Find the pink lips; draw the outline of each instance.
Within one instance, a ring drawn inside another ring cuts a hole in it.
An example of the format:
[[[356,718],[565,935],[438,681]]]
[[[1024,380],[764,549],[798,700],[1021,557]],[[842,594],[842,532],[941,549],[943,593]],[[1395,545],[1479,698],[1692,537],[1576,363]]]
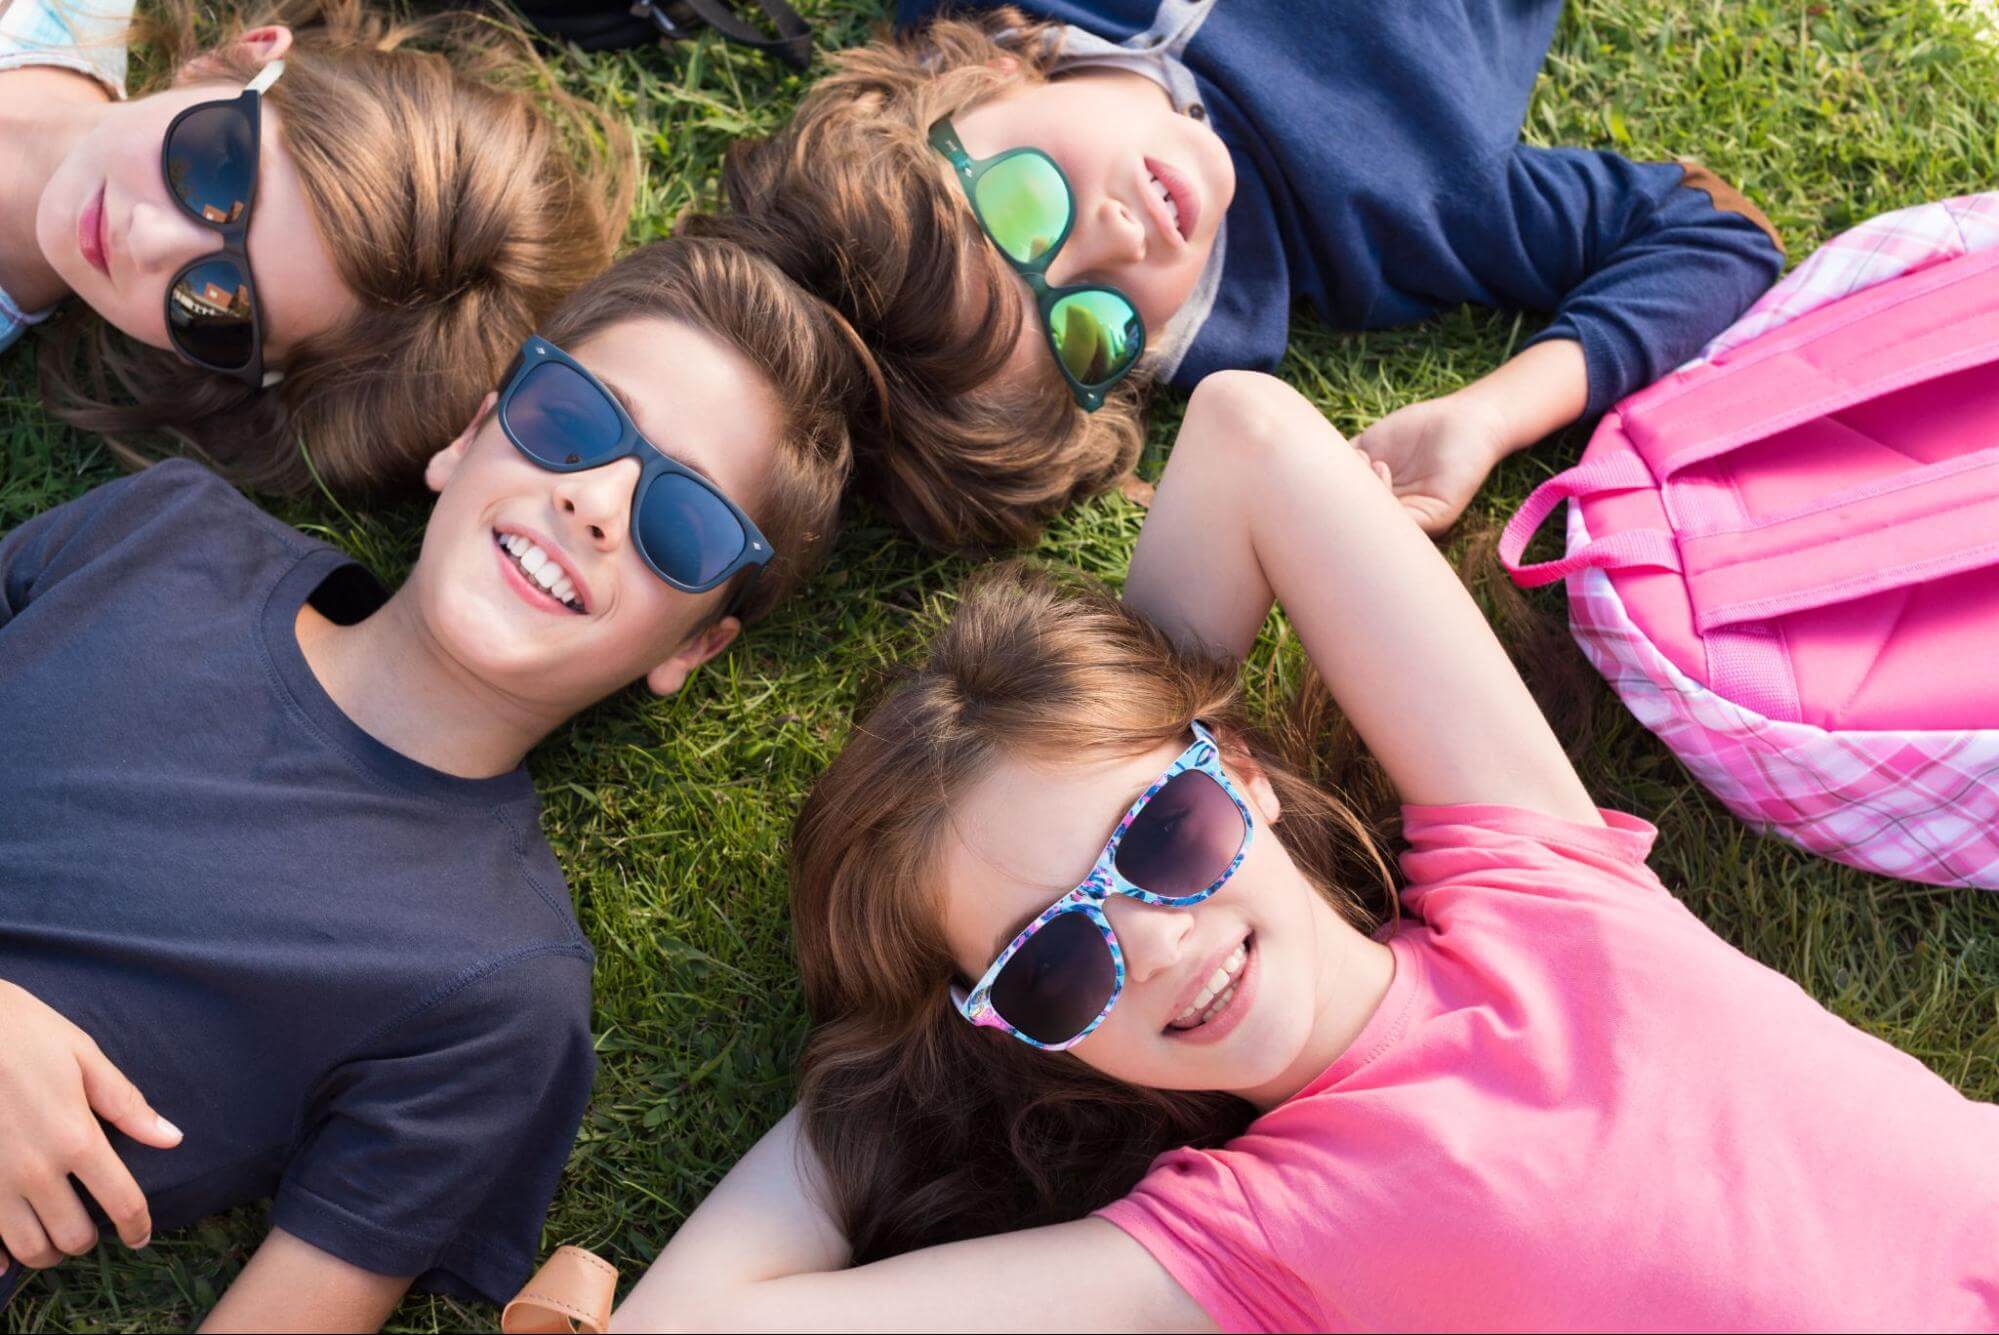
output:
[[[1166,164],[1147,157],[1144,161],[1146,169],[1163,184],[1171,197],[1178,214],[1178,232],[1183,240],[1189,239],[1194,235],[1200,219],[1201,205],[1199,196],[1192,183],[1183,175]]]
[[[86,262],[109,278],[106,232],[105,188],[101,186],[99,190],[79,214],[77,228],[79,250]]]

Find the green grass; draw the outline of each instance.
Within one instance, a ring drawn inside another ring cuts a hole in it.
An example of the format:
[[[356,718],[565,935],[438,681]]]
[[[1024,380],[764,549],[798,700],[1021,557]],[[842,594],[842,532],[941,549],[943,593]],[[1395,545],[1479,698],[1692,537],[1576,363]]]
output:
[[[965,565],[927,557],[863,513],[814,588],[671,703],[622,696],[555,737],[533,755],[548,835],[567,868],[584,926],[597,950],[598,1084],[544,1238],[593,1247],[635,1277],[722,1172],[786,1106],[805,1021],[789,962],[783,870],[788,818],[812,778],[840,746],[854,702],[880,668],[910,654],[946,612]],[[1640,159],[1697,155],[1764,205],[1799,258],[1835,231],[1878,211],[1999,183],[1999,58],[1978,39],[1968,11],[1934,0],[1573,0],[1527,121],[1531,140],[1616,147]],[[1663,829],[1654,866],[1709,924],[1746,952],[1793,977],[1838,1014],[1917,1056],[1976,1099],[1999,1099],[1999,896],[1912,886],[1837,867],[1745,831],[1590,676],[1548,677],[1544,690],[1572,690],[1601,720],[1576,760],[1600,800],[1644,814]],[[733,136],[771,129],[804,87],[800,78],[729,46],[707,43],[562,61],[566,79],[623,109],[637,130],[648,171],[631,240],[661,236],[684,205],[712,201],[718,156]],[[142,1257],[107,1247],[34,1283],[3,1317],[5,1330],[157,1329],[191,1324],[227,1285],[263,1231],[261,1210],[245,1209],[157,1241]],[[1283,372],[1349,434],[1398,404],[1448,391],[1496,365],[1532,326],[1512,317],[1467,310],[1394,334],[1342,335],[1300,318]],[[0,365],[0,529],[116,475],[100,448],[51,424],[34,401],[31,353],[18,349]],[[1122,572],[1142,516],[1115,496],[1078,509],[1051,530],[1040,553],[1114,578]],[[394,577],[414,552],[420,512],[356,516],[312,502],[283,512]],[[1502,516],[1581,448],[1574,433],[1501,469],[1471,518]],[[395,1316],[395,1329],[490,1327],[496,1312],[414,1297]],[[827,47],[864,39],[875,5],[807,2]],[[1259,666],[1295,675],[1295,645],[1273,628]],[[1179,403],[1159,404],[1147,467],[1163,458]],[[1557,618],[1559,599],[1547,593],[1536,606]]]

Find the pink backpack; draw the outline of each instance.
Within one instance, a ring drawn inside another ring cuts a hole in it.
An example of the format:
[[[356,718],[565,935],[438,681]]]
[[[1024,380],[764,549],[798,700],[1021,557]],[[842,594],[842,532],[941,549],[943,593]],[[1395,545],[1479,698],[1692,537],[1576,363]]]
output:
[[[1740,818],[1818,853],[1868,870],[1931,883],[1999,888],[1999,194],[1920,206],[1871,220],[1817,251],[1690,364],[1619,404],[1601,423],[1579,464],[1540,486],[1506,527],[1500,553],[1516,581],[1530,587],[1566,577],[1574,636],[1627,705]],[[1540,565],[1521,564],[1531,535],[1563,500],[1569,501],[1566,556]]]

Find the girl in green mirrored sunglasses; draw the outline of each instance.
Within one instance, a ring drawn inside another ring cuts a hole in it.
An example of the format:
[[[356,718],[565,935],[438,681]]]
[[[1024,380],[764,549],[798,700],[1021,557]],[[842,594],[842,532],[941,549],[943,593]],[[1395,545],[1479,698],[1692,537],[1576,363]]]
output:
[[[1145,327],[1131,298],[1115,287],[1093,284],[1050,286],[1045,273],[1068,238],[1075,218],[1074,193],[1063,171],[1047,153],[1032,147],[1014,148],[980,161],[970,158],[948,117],[938,120],[929,131],[929,143],[950,161],[983,231],[1032,291],[1044,333],[1057,365],[1078,403],[1088,412],[1101,407],[1108,390],[1133,370],[1145,347]]]

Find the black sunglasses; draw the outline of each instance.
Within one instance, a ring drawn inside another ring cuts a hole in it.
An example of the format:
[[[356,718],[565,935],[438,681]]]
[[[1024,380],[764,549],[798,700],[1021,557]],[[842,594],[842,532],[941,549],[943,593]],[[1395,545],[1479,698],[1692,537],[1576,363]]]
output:
[[[283,72],[283,61],[273,60],[235,98],[201,103],[180,113],[169,125],[162,144],[162,174],[173,200],[190,219],[220,235],[220,248],[183,266],[166,288],[166,325],[171,344],[182,356],[200,367],[235,378],[254,390],[265,386],[260,308],[245,244],[258,181],[261,96]]]
[[[543,469],[559,473],[585,472],[631,456],[642,465],[630,505],[632,537],[637,550],[660,579],[684,593],[703,593],[723,584],[746,567],[757,573],[772,557],[771,547],[753,521],[710,479],[667,456],[640,432],[613,392],[565,352],[539,336],[529,336],[503,382],[497,409],[502,431],[521,453]],[[746,582],[730,606],[739,606],[752,584]]]

